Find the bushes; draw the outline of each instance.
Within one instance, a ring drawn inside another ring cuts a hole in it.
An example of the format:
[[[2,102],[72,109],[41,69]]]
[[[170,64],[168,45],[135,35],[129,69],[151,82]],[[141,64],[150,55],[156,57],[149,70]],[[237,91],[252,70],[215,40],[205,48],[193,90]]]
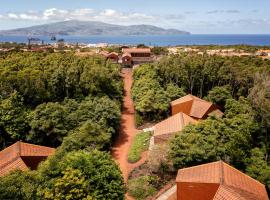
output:
[[[32,171],[26,172],[17,171],[13,171],[13,172],[6,176],[2,177],[0,177],[0,199],[7,200],[12,200],[16,199],[25,200],[29,200],[38,199],[37,196],[37,191],[39,184],[39,178],[38,174]]]
[[[146,150],[148,149],[151,136],[151,132],[143,132],[136,135],[131,147],[128,154],[128,161],[132,163],[134,163],[140,160],[141,158],[141,153]]]
[[[109,199],[122,200],[124,199],[125,189],[124,182],[119,168],[108,153],[100,152],[96,150],[90,152],[80,151],[67,153],[66,155],[60,154],[56,155],[48,160],[40,167],[39,171],[45,182],[44,182],[39,190],[40,197],[44,197],[48,196],[53,197],[47,199],[54,199],[54,197],[60,195],[58,192],[65,192],[61,194],[64,195],[68,192],[70,194],[75,186],[78,190],[85,191],[81,194],[78,192],[72,194],[76,197],[71,199],[79,199],[78,195],[82,195],[85,197],[89,196],[97,200]],[[56,184],[57,182],[61,183],[61,180],[67,179],[66,184],[62,185]],[[81,180],[76,181],[76,176],[81,177]],[[73,174],[75,176],[70,176]],[[82,181],[84,182],[77,182]]]
[[[143,119],[141,115],[137,112],[135,114],[135,121],[136,127],[138,127],[142,125],[143,125],[144,120]]]
[[[155,192],[157,191],[155,187],[154,186],[158,179],[158,177],[152,176],[143,176],[133,179],[128,181],[128,190],[129,194],[135,198],[137,200],[144,200],[148,197],[154,195]]]

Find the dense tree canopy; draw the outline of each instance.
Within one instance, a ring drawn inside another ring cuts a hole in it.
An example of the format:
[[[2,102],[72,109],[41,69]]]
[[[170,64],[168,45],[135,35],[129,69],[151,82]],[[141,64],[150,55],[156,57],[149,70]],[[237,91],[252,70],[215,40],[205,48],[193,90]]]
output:
[[[0,58],[0,145],[1,149],[18,140],[28,141],[32,143],[56,147],[60,145],[65,137],[72,131],[83,125],[85,121],[90,119],[101,126],[104,131],[108,133],[106,137],[107,139],[105,146],[109,147],[111,139],[116,133],[120,120],[120,112],[123,90],[123,84],[120,75],[120,67],[107,61],[100,57],[95,56],[89,57],[78,57],[71,53],[10,53]]]
[[[45,182],[39,189],[38,194],[47,199],[64,199],[59,197],[61,195],[72,195],[73,199],[77,199],[84,198],[88,200],[92,198],[97,200],[110,199],[117,199],[121,200],[124,199],[125,189],[124,182],[120,170],[115,162],[111,160],[110,155],[105,153],[94,150],[90,152],[80,151],[68,153],[63,155],[60,153],[48,160],[42,165],[41,165],[39,170]],[[60,181],[67,178],[67,182],[63,185]],[[85,191],[81,194],[80,191]],[[79,195],[84,195],[83,198]]]
[[[0,59],[0,95],[4,97],[10,94],[15,90],[19,92],[24,98],[25,103],[31,106],[35,106],[41,103],[52,101],[61,101],[65,98],[79,98],[90,95],[97,95],[106,93],[109,97],[121,100],[122,90],[122,83],[120,80],[118,65],[113,64],[106,62],[103,58],[97,57],[78,57],[72,54],[73,53],[67,54],[25,53],[12,53]]]
[[[183,54],[164,57],[158,62],[151,65],[143,65],[136,69],[134,75],[134,82],[132,92],[136,110],[146,120],[152,120],[159,119],[161,115],[164,117],[168,116],[164,112],[169,105],[170,101],[180,97],[187,93],[190,93],[201,98],[205,98],[223,107],[225,106],[226,99],[233,98],[238,98],[241,96],[247,97],[251,88],[254,86],[255,79],[254,74],[264,72],[269,72],[270,61],[259,59],[261,58],[249,57],[226,57],[191,54]],[[161,111],[157,113],[156,108]],[[152,102],[151,106],[148,102]]]
[[[124,199],[125,187],[119,168],[106,151],[110,150],[112,139],[116,136],[120,122],[121,105],[123,92],[123,84],[120,75],[120,66],[106,61],[100,57],[93,56],[82,58],[70,53],[8,53],[0,57],[0,150],[12,144],[18,140],[54,147],[58,147],[57,153],[42,164],[37,171],[14,172],[4,177],[0,177],[0,199],[20,199],[24,200],[47,199],[65,200],[82,199],[87,200]]]

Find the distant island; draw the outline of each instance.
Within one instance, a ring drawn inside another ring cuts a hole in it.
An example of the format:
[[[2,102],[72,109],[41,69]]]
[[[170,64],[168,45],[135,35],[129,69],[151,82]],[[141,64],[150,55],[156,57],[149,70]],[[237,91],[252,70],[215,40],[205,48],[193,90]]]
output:
[[[191,34],[188,32],[175,29],[166,29],[150,25],[133,25],[127,26],[111,24],[101,22],[91,21],[85,21],[69,20],[71,21],[66,21],[47,24],[15,29],[11,30],[6,30],[0,31],[0,35],[5,36],[22,36],[26,35],[37,36],[50,36],[54,35],[67,36],[87,36],[100,35],[107,36],[136,35],[134,36],[141,35],[178,35]]]

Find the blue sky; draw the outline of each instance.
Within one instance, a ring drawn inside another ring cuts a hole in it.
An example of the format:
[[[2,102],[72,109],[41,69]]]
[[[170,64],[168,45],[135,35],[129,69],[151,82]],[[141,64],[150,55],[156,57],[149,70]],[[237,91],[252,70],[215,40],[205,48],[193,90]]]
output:
[[[228,0],[224,1],[210,0],[188,0],[190,1],[177,0],[86,0],[0,0],[0,29],[9,29],[73,19],[79,20],[100,21],[110,23],[126,25],[135,24],[150,24],[160,26],[166,28],[176,28],[198,34],[270,34],[270,0],[264,0],[257,1],[251,0]]]

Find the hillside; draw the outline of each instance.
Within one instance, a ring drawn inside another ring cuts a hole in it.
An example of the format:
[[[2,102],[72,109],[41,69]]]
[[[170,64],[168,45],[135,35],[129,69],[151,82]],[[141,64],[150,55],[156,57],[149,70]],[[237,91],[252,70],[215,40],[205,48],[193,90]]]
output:
[[[189,32],[172,29],[165,29],[158,27],[150,25],[136,25],[126,26],[110,24],[105,23],[101,22],[89,21],[82,21],[70,20],[72,21],[67,21],[54,23],[35,26],[25,28],[21,28],[10,30],[0,31],[0,35],[11,36],[33,35],[34,36],[49,36],[53,35],[72,36],[81,36],[102,35],[107,36],[116,35],[171,35],[190,34]]]

